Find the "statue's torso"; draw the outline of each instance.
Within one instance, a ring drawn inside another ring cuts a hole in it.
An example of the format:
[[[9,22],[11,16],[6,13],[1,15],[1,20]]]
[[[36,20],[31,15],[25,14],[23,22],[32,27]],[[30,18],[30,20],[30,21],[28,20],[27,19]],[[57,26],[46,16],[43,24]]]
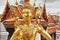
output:
[[[19,33],[18,37],[19,35],[19,40],[35,40],[36,33],[37,31],[37,27],[33,25],[27,25],[30,27],[26,27],[25,25],[20,25],[19,30],[20,28]]]

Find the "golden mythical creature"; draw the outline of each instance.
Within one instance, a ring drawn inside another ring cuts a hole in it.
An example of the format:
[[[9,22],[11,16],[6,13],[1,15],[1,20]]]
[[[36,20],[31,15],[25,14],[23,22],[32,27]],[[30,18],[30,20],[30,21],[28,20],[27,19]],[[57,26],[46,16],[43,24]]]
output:
[[[36,24],[32,24],[31,21],[32,20],[34,11],[33,12],[33,7],[31,7],[31,6],[28,2],[30,1],[26,0],[25,0],[25,4],[24,5],[21,9],[22,15],[24,22],[24,24],[23,25],[19,25],[16,29],[12,36],[10,40],[35,40],[36,34],[39,33],[44,37],[47,39],[45,40],[51,40],[51,36],[45,31],[41,25]]]

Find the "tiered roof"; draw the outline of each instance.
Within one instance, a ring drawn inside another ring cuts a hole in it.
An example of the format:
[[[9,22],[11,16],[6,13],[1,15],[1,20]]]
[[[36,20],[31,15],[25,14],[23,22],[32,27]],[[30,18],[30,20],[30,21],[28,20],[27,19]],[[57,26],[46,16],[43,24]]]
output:
[[[1,20],[1,21],[7,20],[5,19],[9,19],[9,21],[8,22],[6,21],[7,24],[10,20],[11,21],[11,19],[13,19],[12,21],[14,22],[14,20],[15,19],[11,18],[16,16],[19,17],[23,16],[22,15],[21,11],[22,11],[21,8],[23,9],[24,8],[26,8],[24,6],[26,6],[33,11],[32,13],[35,13],[37,11],[33,9],[35,8],[30,5],[26,5],[25,3],[23,7],[23,8],[22,7],[16,6],[11,7],[8,1],[7,0],[5,8],[3,12],[3,14]],[[44,3],[42,15],[43,19],[41,20],[46,20],[44,21],[51,23],[49,22],[54,22],[55,23],[54,19],[51,17],[47,17],[46,10],[46,5],[45,7],[46,0],[44,2]],[[17,0],[16,1],[16,5],[19,5],[17,1]],[[29,2],[29,0],[25,0],[25,2]],[[10,22],[10,24],[11,23],[13,22]],[[28,7],[29,6],[31,7]],[[35,15],[36,14],[34,14],[34,15]]]
[[[1,21],[5,21],[4,20],[9,18],[11,16],[12,12],[9,2],[7,0],[5,8],[3,12]]]
[[[6,19],[11,20],[15,20],[11,17],[15,17],[15,15],[20,17],[21,15],[17,7],[14,7],[14,9],[12,8],[8,1],[9,0],[7,0],[5,8],[1,17],[2,17],[1,20],[1,21],[8,20]],[[16,0],[16,6],[18,2]],[[14,12],[15,10],[15,14]]]

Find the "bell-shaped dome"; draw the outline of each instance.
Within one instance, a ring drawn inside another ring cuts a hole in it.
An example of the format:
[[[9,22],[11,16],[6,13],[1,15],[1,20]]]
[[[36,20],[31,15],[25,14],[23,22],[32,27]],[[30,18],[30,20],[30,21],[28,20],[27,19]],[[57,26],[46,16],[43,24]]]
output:
[[[6,30],[3,24],[3,23],[0,22],[0,32],[6,32]]]

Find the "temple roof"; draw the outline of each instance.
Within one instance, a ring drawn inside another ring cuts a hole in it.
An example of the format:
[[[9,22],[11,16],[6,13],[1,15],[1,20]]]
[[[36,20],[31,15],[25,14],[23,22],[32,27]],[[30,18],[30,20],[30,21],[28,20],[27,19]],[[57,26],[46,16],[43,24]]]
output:
[[[13,13],[10,5],[8,1],[7,0],[5,8],[2,15],[1,21],[3,21],[13,16]]]
[[[48,17],[48,22],[51,23],[55,23],[56,25],[56,19],[55,21],[56,17],[54,15],[52,16],[49,12]]]
[[[12,9],[12,7],[7,0],[6,5],[4,9],[3,13],[1,17],[2,17],[1,20],[1,21],[8,20],[6,19],[11,20],[15,20],[12,18],[16,16],[19,17],[21,16],[17,7],[15,5]],[[16,0],[16,2],[17,2],[17,1]],[[16,3],[16,5],[17,5],[17,4]],[[14,11],[15,11],[15,12],[14,13]]]

